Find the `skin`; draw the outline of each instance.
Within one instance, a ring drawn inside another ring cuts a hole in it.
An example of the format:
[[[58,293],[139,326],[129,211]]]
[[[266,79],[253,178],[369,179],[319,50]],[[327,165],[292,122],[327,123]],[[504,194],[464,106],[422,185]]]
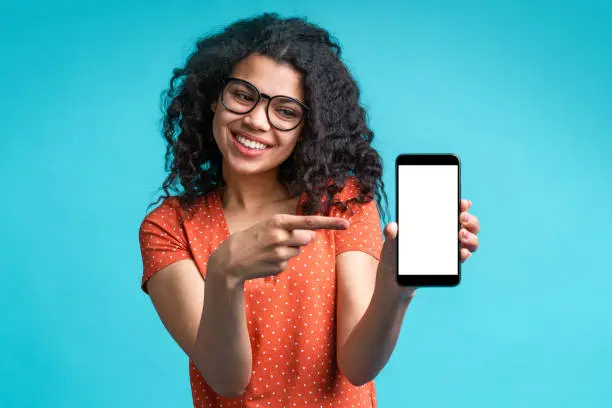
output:
[[[267,101],[262,100],[254,110],[245,115],[235,114],[224,108],[220,98],[211,107],[215,113],[213,121],[213,132],[215,140],[223,156],[223,176],[228,186],[224,196],[224,207],[231,212],[246,212],[253,216],[272,203],[293,198],[288,196],[286,188],[277,182],[277,167],[289,157],[294,149],[303,128],[303,123],[296,129],[289,131],[280,131],[271,126],[267,119],[265,112]],[[232,76],[252,83],[263,93],[270,95],[285,95],[303,101],[302,76],[289,65],[276,63],[273,59],[262,56],[248,56],[236,66]],[[262,139],[273,147],[264,154],[256,158],[245,157],[236,148],[232,139],[232,132],[245,132]]]
[[[226,110],[219,100],[210,107],[214,110],[213,134],[223,156],[223,173],[227,186],[223,195],[224,209],[231,236],[210,256],[205,283],[192,260],[184,260],[173,263],[153,275],[148,284],[151,299],[163,323],[173,338],[198,367],[207,382],[218,394],[229,397],[239,397],[249,384],[252,368],[252,358],[244,307],[244,282],[248,279],[282,273],[287,261],[312,240],[313,232],[319,229],[344,229],[349,227],[348,222],[340,218],[304,216],[295,215],[297,201],[277,180],[277,168],[292,152],[300,135],[301,127],[289,132],[282,132],[271,127],[265,116],[265,100],[247,115],[237,115]],[[337,363],[351,384],[360,385],[371,381],[386,364],[395,347],[405,312],[415,293],[415,289],[397,286],[397,224],[392,222],[384,228],[385,240],[380,263],[370,255],[357,251],[344,252],[336,258],[337,282]],[[302,77],[291,67],[262,56],[250,56],[236,65],[233,76],[250,81],[262,92],[272,95],[282,94],[303,100]],[[472,203],[462,199],[460,220],[463,226],[460,234],[462,262],[478,249],[477,234],[480,228],[477,218],[467,212]],[[258,158],[243,157],[231,141],[232,132],[245,132],[260,137],[273,147]],[[464,231],[468,232],[468,238],[461,237]]]

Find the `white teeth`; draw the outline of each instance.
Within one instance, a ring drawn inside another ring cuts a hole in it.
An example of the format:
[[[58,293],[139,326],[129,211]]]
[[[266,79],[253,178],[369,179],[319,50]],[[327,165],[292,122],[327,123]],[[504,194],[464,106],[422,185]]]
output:
[[[267,148],[267,146],[258,142],[257,142],[250,140],[236,134],[235,138],[243,145],[247,147],[252,149],[263,150]]]

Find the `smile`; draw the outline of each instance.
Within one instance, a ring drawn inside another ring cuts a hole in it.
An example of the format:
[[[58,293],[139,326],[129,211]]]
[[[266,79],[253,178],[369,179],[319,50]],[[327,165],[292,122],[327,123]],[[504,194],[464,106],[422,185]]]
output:
[[[263,154],[269,150],[273,147],[249,139],[231,132],[232,139],[234,144],[239,152],[244,156],[253,158],[258,157]]]
[[[246,138],[239,135],[234,135],[237,141],[241,143],[244,146],[253,149],[260,150],[264,150],[269,147],[268,146],[263,144]]]

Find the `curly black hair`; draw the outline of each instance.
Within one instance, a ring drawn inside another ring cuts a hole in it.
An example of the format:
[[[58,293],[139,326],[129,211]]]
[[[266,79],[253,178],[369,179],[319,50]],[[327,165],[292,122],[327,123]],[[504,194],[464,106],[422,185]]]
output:
[[[303,18],[282,18],[272,13],[266,13],[252,18],[239,20],[218,33],[198,40],[184,67],[174,69],[169,88],[163,95],[163,134],[166,141],[165,170],[171,172],[160,187],[165,193],[155,203],[170,196],[169,190],[180,191],[178,198],[182,208],[188,208],[197,198],[224,184],[222,173],[222,156],[212,134],[213,113],[210,107],[222,90],[222,79],[231,75],[234,65],[251,54],[265,55],[279,62],[289,63],[303,75],[304,97],[309,110],[302,133],[292,154],[279,168],[279,181],[295,194],[306,192],[308,198],[302,206],[303,214],[328,214],[332,204],[345,211],[350,200],[365,203],[375,198],[380,213],[384,216],[388,213],[388,202],[382,177],[383,168],[381,155],[371,146],[375,133],[367,126],[365,109],[359,104],[360,92],[355,81],[340,57],[341,48],[338,42],[325,30]],[[345,202],[331,199],[344,189],[346,179],[354,175],[360,187],[360,194]]]

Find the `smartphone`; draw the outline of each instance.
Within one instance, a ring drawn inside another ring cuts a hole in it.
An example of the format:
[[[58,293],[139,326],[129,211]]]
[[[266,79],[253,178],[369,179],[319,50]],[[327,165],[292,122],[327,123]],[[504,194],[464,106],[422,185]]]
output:
[[[458,285],[460,281],[460,246],[459,237],[460,223],[459,219],[460,209],[460,160],[456,154],[399,154],[396,159],[396,218],[398,225],[398,259],[397,280],[400,285],[413,287],[436,286],[450,287]]]

